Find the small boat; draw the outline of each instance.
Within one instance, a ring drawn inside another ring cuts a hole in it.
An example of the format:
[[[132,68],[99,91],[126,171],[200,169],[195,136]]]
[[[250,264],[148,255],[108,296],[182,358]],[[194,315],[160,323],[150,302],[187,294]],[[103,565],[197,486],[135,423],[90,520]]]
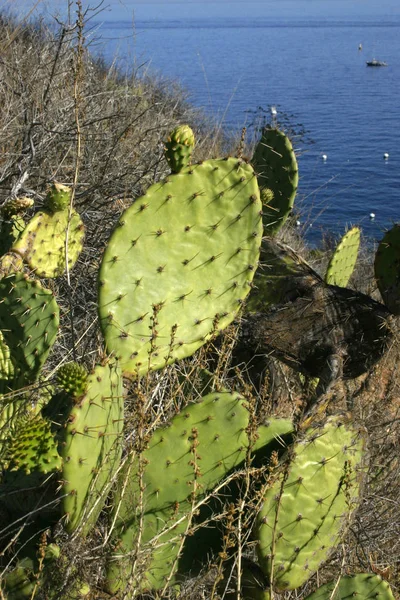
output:
[[[384,67],[388,66],[386,62],[377,60],[375,59],[370,60],[372,61],[367,61],[366,64],[367,66],[374,67]]]

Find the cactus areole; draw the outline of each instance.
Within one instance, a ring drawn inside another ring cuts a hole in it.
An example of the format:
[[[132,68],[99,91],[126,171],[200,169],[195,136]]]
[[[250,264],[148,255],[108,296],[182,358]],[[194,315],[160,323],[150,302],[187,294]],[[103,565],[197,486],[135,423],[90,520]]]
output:
[[[189,167],[153,186],[124,213],[111,237],[103,258],[99,278],[99,314],[108,352],[118,357],[126,375],[140,375],[190,355],[233,320],[248,293],[258,262],[262,234],[261,205],[257,181],[251,166],[235,158],[211,160]]]

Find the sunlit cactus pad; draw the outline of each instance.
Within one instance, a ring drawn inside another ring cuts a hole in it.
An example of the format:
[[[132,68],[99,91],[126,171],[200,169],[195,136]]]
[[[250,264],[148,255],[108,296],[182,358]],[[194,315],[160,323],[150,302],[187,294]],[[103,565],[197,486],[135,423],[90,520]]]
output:
[[[324,426],[310,428],[288,453],[286,461],[273,486],[267,490],[261,510],[256,521],[255,534],[259,541],[257,548],[260,564],[276,590],[289,590],[302,586],[327,558],[340,541],[340,537],[349,525],[351,516],[358,502],[364,455],[365,440],[361,432],[339,417],[330,417]]]
[[[19,253],[38,277],[54,277],[62,275],[66,268],[66,242],[68,229],[68,265],[71,269],[76,262],[83,246],[84,226],[78,214],[73,210],[69,221],[69,209],[53,213],[45,210],[39,212],[30,220],[11,250]]]
[[[110,363],[105,366],[97,366],[92,374],[88,377],[86,394],[75,404],[70,413],[67,424],[62,433],[62,442],[60,446],[60,453],[63,459],[62,509],[66,517],[65,528],[70,534],[80,525],[86,533],[96,520],[105,500],[104,496],[109,489],[122,452],[121,437],[123,425],[123,401],[122,378],[120,370],[115,363]]]
[[[368,573],[360,573],[352,576],[344,576],[327,583],[319,588],[313,593],[306,598],[306,600],[347,600],[351,598],[358,598],[361,600],[394,600],[394,596],[388,582],[383,580],[380,576]]]
[[[235,158],[210,160],[184,169],[153,186],[122,215],[118,226],[112,235],[102,261],[99,282],[99,312],[107,350],[119,359],[125,374],[142,374],[151,369],[159,369],[175,360],[190,356],[214,334],[228,325],[236,315],[242,302],[247,295],[257,266],[262,233],[261,206],[257,181],[251,166]]]
[[[263,130],[262,136],[256,147],[251,161],[257,174],[260,188],[268,188],[263,209],[263,220],[266,234],[271,235],[277,232],[286,220],[293,206],[298,184],[298,169],[296,157],[290,140],[283,132],[275,128],[267,128]]]
[[[115,555],[110,564],[108,575],[108,585],[112,593],[125,588],[131,571],[131,560],[129,554],[139,542],[146,555],[146,544],[151,552],[141,587],[159,589],[166,583],[168,576],[177,569],[177,562],[182,545],[180,537],[190,526],[192,508],[203,500],[207,492],[224,479],[232,469],[244,463],[249,447],[265,450],[275,439],[292,431],[292,422],[284,419],[271,419],[269,424],[258,429],[259,437],[252,446],[249,438],[251,414],[244,398],[237,394],[223,392],[208,394],[198,403],[190,404],[174,417],[169,425],[155,431],[140,459],[134,456],[120,483],[120,492],[116,496],[114,503],[116,518],[114,537],[117,544]]]
[[[59,308],[51,291],[42,287],[37,281],[31,280],[19,273],[11,275],[0,280],[0,328],[11,359],[14,367],[14,377],[20,379],[20,385],[35,380],[42,366],[46,359],[55,340],[59,323]]]
[[[168,163],[170,165],[171,171],[176,173],[181,171],[185,167],[189,166],[192,153],[194,148],[195,142],[194,134],[191,128],[187,125],[182,125],[175,128],[169,135],[165,145],[165,156]]]
[[[4,277],[12,274],[18,272],[22,272],[24,266],[22,257],[18,254],[14,252],[8,252],[0,256],[0,279]]]
[[[383,238],[379,244],[375,259],[374,270],[375,268],[375,276],[379,290],[386,305],[391,312],[396,315],[400,315],[400,224],[395,224],[393,228],[386,232]]]
[[[347,231],[344,235],[337,246],[329,262],[326,273],[325,279],[326,283],[342,287],[346,287],[354,270],[357,259],[360,242],[360,230],[358,227],[354,227]]]

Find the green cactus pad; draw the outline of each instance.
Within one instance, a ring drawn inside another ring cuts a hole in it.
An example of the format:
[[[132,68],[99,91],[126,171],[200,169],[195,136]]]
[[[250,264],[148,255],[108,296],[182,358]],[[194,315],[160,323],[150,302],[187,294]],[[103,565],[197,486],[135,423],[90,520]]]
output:
[[[54,183],[51,187],[47,195],[45,200],[44,205],[47,210],[52,213],[63,211],[68,208],[70,203],[71,197],[71,188],[68,187],[59,183]]]
[[[387,581],[382,580],[380,576],[368,573],[360,573],[352,576],[342,576],[337,580],[329,582],[319,588],[313,593],[306,598],[306,600],[346,600],[357,597],[361,600],[394,600],[394,596]]]
[[[274,484],[266,492],[263,505],[256,521],[255,532],[258,542],[258,553],[260,564],[276,590],[290,590],[302,586],[327,558],[339,542],[350,522],[350,518],[358,501],[364,454],[364,439],[362,434],[339,417],[330,417],[323,427],[313,427],[295,444]]]
[[[13,435],[7,451],[8,463],[8,471],[22,471],[28,474],[35,471],[45,474],[60,470],[62,465],[62,461],[57,450],[57,444],[51,431],[50,423],[44,419],[39,415],[27,420]]]
[[[112,593],[126,586],[131,561],[123,556],[134,549],[140,534],[140,545],[150,551],[151,556],[143,579],[140,584],[143,589],[150,588],[158,589],[162,588],[169,574],[177,569],[182,536],[190,525],[190,517],[193,505],[202,501],[206,493],[225,477],[234,468],[244,461],[250,444],[248,434],[250,415],[243,398],[237,394],[223,392],[206,395],[200,403],[189,405],[173,418],[169,426],[155,431],[140,460],[134,457],[120,482],[120,493],[114,503],[118,510],[115,526],[115,539],[117,550],[109,568],[108,584]],[[286,420],[272,419],[270,423],[259,430],[259,437],[254,445],[254,449],[266,446],[277,437],[292,430],[292,423]],[[140,479],[140,463],[143,473]],[[142,499],[140,492],[141,487],[143,491]],[[139,507],[143,505],[143,514]]]
[[[75,362],[70,362],[60,367],[57,372],[56,377],[57,384],[69,395],[76,398],[81,396],[86,392],[87,386],[88,373],[85,367]]]
[[[257,174],[260,189],[267,188],[273,195],[272,200],[270,192],[263,210],[263,221],[266,235],[273,235],[279,230],[286,220],[293,206],[298,184],[298,169],[296,157],[291,143],[287,136],[280,130],[273,128],[265,128],[257,145],[251,162]]]
[[[191,128],[187,125],[182,125],[175,128],[170,134],[165,145],[165,157],[173,173],[178,173],[184,168],[190,165],[191,156],[194,148],[195,142],[194,134]]]
[[[393,228],[386,232],[383,238],[379,244],[374,263],[375,276],[379,290],[384,302],[389,310],[396,315],[400,315],[400,224],[395,224]]]
[[[346,287],[354,270],[357,259],[360,242],[360,229],[357,227],[353,227],[343,236],[336,248],[329,262],[325,277],[325,282],[331,285]]]
[[[76,262],[83,246],[84,226],[78,214],[73,211],[69,222],[69,210],[54,212],[40,211],[30,220],[23,232],[13,246],[12,251],[19,253],[38,277],[55,277],[63,274],[66,267],[66,242],[68,230],[68,265],[71,269]]]
[[[107,350],[119,359],[125,375],[145,374],[150,369],[159,369],[174,361],[191,355],[209,339],[232,321],[248,293],[257,265],[262,234],[261,207],[257,182],[251,167],[237,159],[229,158],[203,162],[186,169],[153,186],[122,215],[118,226],[112,235],[102,261],[99,280],[99,312]]]
[[[60,445],[60,453],[63,459],[62,476],[63,480],[62,491],[62,509],[66,517],[65,527],[69,534],[81,526],[86,534],[97,519],[111,485],[113,476],[119,464],[122,449],[121,438],[123,423],[123,394],[121,373],[116,363],[110,363],[105,366],[97,366],[92,374],[88,376],[86,393],[73,407],[68,417],[67,424],[62,433],[62,441]]]
[[[19,387],[35,380],[39,373],[48,355],[56,337],[59,321],[59,309],[51,291],[44,288],[36,281],[29,280],[22,274],[14,274],[0,280],[0,328],[5,343],[8,347],[10,355],[14,368],[14,379],[18,379]]]

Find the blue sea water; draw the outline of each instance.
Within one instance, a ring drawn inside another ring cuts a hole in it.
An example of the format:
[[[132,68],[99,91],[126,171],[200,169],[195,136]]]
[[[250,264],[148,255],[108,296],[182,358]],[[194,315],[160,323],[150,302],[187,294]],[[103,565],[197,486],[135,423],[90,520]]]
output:
[[[318,242],[322,230],[340,235],[348,225],[359,224],[368,239],[380,239],[384,229],[400,219],[400,1],[396,0],[268,0],[261,2],[168,2],[112,1],[92,22],[93,50],[100,52],[108,59],[117,58],[121,65],[144,72],[156,73],[180,82],[188,91],[192,103],[203,108],[209,116],[227,130],[236,131],[251,124],[260,106],[269,116],[270,107],[276,105],[278,122],[285,114],[293,125],[302,124],[313,143],[294,141],[299,153],[300,182],[296,204],[307,238],[312,242]],[[366,67],[366,61],[375,58],[388,62],[388,66],[380,68]]]

